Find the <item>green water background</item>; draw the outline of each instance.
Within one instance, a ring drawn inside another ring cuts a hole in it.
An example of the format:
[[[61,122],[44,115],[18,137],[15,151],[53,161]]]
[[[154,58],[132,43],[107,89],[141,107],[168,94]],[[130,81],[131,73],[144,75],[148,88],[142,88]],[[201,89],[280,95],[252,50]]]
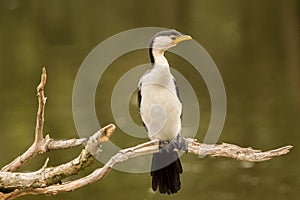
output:
[[[299,148],[300,98],[300,0],[250,1],[226,0],[191,0],[185,1],[173,0],[159,1],[155,0],[147,1],[136,0],[120,1],[88,1],[72,0],[58,1],[0,0],[0,166],[4,165],[26,150],[33,140],[37,104],[35,88],[38,84],[42,67],[46,66],[48,73],[45,132],[58,139],[78,137],[72,117],[72,89],[76,74],[83,60],[93,48],[108,37],[131,28],[152,26],[173,28],[193,36],[209,53],[216,63],[222,75],[227,93],[228,106],[226,122],[219,142],[225,142],[267,150],[288,144],[295,145],[290,154],[267,162],[252,164],[238,162],[232,159],[207,157],[202,160],[193,155],[186,155],[181,158],[185,172],[182,176],[182,189],[179,194],[170,197],[152,193],[150,189],[151,182],[149,174],[130,174],[114,170],[103,180],[75,191],[51,197],[37,196],[26,196],[21,199],[132,199],[200,199],[204,200],[267,199],[278,200],[299,198],[300,174]],[[96,97],[96,110],[102,126],[114,121],[110,109],[110,97],[114,84],[130,67],[150,61],[147,50],[139,50],[123,56],[114,62],[105,75]],[[210,116],[210,100],[205,84],[188,66],[186,62],[169,52],[167,56],[174,68],[181,72],[192,84],[197,93],[201,110],[201,120],[197,140],[202,140],[208,127]],[[24,167],[23,171],[36,170],[41,167],[46,157],[50,157],[49,165],[54,166],[72,159],[80,152],[80,148],[39,155]],[[111,140],[124,148],[137,144],[140,140],[130,137],[118,130]],[[84,171],[82,175],[87,174],[95,168],[100,167],[102,163],[95,163],[92,167]],[[132,116],[138,119],[136,109],[132,108]]]

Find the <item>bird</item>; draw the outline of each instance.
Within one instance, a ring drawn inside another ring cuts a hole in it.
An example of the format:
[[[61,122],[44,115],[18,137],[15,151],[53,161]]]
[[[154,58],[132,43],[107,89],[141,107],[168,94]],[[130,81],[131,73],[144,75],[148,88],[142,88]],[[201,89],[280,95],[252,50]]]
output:
[[[152,157],[152,162],[150,175],[152,176],[152,187],[153,191],[159,190],[160,194],[176,194],[181,188],[180,174],[182,174],[183,170],[178,154],[173,148],[181,149],[179,148],[186,149],[185,143],[180,134],[181,130],[182,112],[182,103],[176,81],[170,71],[170,67],[168,61],[164,55],[165,51],[181,42],[192,39],[192,37],[181,33],[175,30],[171,29],[169,30],[164,30],[157,33],[153,36],[150,42],[149,52],[152,69],[146,72],[140,79],[138,86],[138,107],[142,122],[148,134],[149,140],[159,140],[160,145],[160,149],[158,153],[154,153]]]

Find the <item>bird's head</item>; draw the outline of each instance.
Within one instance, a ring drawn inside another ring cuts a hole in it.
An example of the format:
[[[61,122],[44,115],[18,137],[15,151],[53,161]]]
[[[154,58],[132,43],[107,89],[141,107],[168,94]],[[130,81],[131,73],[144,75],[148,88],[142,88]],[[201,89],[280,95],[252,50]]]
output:
[[[187,35],[185,35],[175,30],[164,30],[160,32],[159,32],[153,36],[153,37],[150,44],[150,48],[155,50],[162,51],[164,51],[163,52],[172,47],[176,46],[178,43],[183,41],[192,39],[191,36]]]

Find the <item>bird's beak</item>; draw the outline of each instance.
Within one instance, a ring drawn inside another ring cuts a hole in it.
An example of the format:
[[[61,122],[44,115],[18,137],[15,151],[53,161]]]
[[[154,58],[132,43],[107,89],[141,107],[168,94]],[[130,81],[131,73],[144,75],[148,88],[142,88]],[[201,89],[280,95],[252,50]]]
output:
[[[175,45],[183,41],[190,40],[192,39],[192,37],[188,35],[185,35],[177,37],[175,40],[174,39],[172,43]]]

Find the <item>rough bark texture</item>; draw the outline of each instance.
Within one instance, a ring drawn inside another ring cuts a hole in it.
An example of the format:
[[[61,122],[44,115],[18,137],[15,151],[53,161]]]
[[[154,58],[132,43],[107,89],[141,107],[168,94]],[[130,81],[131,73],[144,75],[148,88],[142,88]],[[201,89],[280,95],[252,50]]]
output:
[[[151,141],[129,148],[121,150],[115,155],[101,168],[96,169],[90,174],[84,177],[71,181],[64,182],[64,179],[77,174],[85,168],[91,165],[100,152],[101,143],[106,142],[113,133],[116,127],[112,124],[106,126],[95,133],[88,139],[80,139],[58,140],[51,139],[48,134],[45,138],[43,134],[44,116],[46,100],[44,93],[44,89],[46,82],[46,70],[43,68],[40,85],[37,87],[38,105],[37,120],[36,124],[35,137],[33,144],[29,147],[27,151],[0,170],[0,200],[9,199],[14,199],[18,197],[30,194],[49,194],[54,195],[58,193],[71,191],[100,180],[111,171],[111,168],[118,163],[126,161],[128,159],[138,156],[155,153],[159,151],[160,145],[158,140]],[[191,138],[187,138],[188,148],[187,153],[192,153],[201,156],[209,155],[217,157],[227,157],[242,161],[257,162],[265,161],[277,156],[280,156],[288,153],[292,146],[288,145],[280,148],[263,152],[263,151],[250,148],[243,148],[233,144],[221,143],[223,144],[202,144]],[[78,157],[66,163],[53,167],[47,167],[48,159],[42,167],[38,171],[25,173],[19,172],[15,172],[39,153],[44,153],[53,150],[59,150],[79,146],[86,143],[85,147],[81,152]]]

